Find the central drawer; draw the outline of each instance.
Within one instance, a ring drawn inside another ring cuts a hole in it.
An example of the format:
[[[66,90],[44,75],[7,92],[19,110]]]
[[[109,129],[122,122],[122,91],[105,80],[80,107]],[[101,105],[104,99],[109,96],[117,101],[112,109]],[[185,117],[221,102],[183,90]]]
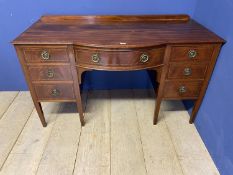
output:
[[[162,65],[163,63],[164,51],[166,50],[163,48],[158,48],[143,50],[134,50],[112,51],[89,49],[82,49],[78,48],[76,49],[75,50],[76,58],[76,62],[78,66],[91,67],[97,68],[100,67],[102,68],[107,67],[115,67],[117,68],[126,67],[130,66],[132,69],[135,68],[156,67],[154,66]]]

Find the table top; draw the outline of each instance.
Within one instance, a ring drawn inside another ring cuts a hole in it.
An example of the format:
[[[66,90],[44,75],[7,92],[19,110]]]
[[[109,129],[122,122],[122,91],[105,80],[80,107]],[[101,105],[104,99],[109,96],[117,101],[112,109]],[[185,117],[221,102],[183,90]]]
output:
[[[126,48],[149,47],[167,44],[215,43],[224,43],[225,41],[221,38],[195,21],[190,19],[188,15],[150,15],[128,16],[57,16],[43,16],[36,22],[12,42],[14,44],[72,44],[82,46],[105,48]]]

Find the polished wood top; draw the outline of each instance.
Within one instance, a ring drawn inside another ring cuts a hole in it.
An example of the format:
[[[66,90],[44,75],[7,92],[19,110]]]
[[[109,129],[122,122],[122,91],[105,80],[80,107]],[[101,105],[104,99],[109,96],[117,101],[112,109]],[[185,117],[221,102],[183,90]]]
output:
[[[155,46],[166,44],[176,44],[206,43],[222,43],[225,41],[215,34],[193,20],[186,15],[142,15],[140,16],[44,16],[12,42],[15,44],[73,44],[83,46],[106,48],[135,48]]]

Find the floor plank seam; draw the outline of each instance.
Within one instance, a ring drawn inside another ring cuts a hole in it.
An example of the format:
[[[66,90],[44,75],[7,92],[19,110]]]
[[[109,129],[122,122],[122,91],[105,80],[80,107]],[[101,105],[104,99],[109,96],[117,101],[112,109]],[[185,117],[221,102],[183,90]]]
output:
[[[56,113],[54,117],[54,123],[53,124],[50,132],[47,140],[43,150],[44,152],[46,148],[48,144],[50,138],[55,125],[57,120],[58,113]],[[38,173],[39,167],[41,163],[44,153],[43,151],[43,153],[41,155],[38,165],[35,172],[35,175]],[[58,105],[60,105],[58,111],[62,110],[61,109],[61,104]],[[42,129],[44,129],[43,127]]]
[[[81,141],[82,131],[82,127],[86,127],[85,126],[81,126],[80,132],[77,146],[76,154],[73,168],[72,173],[72,175],[74,174],[76,166],[75,167],[77,160],[77,158],[79,150],[79,146]],[[88,89],[86,93],[87,93],[84,103],[85,101],[84,110],[84,120],[85,118],[85,113],[87,105],[88,95],[89,95],[89,91]],[[81,125],[81,123],[79,124]]]
[[[175,149],[172,149],[176,152],[175,153],[176,156],[180,167],[183,175],[185,175],[184,172],[183,168],[180,161],[179,156],[178,154],[175,146],[172,138],[171,133],[167,124],[166,119],[164,119],[165,125],[168,132],[168,134],[171,140],[173,148]],[[163,117],[165,117],[164,115]]]
[[[72,175],[74,174],[76,166],[75,167],[77,160],[78,153],[79,151],[79,147],[81,139],[82,131],[82,125],[81,128],[79,136],[77,148],[76,153],[74,164],[72,172]]]
[[[138,128],[139,133],[140,137],[140,141],[142,149],[143,157],[144,164],[145,166],[146,174],[148,174],[148,172],[146,164],[145,153],[144,152],[142,139],[141,134],[140,127],[138,119],[138,115],[137,110],[135,103],[135,93],[132,89],[133,99],[133,103],[136,115]]]
[[[12,151],[20,136],[25,127],[29,120],[29,119],[31,116],[35,108],[33,108],[29,115],[29,116],[23,126],[21,131],[19,133],[14,143],[9,152],[2,165],[0,168],[0,172],[1,171],[5,164],[8,158]]]
[[[11,102],[4,112],[0,117],[0,121],[1,120],[10,107],[18,95],[19,95],[20,91],[18,91],[18,92],[12,100]]]
[[[110,103],[108,104],[109,106],[108,114],[109,118],[109,128],[110,126],[109,130],[110,134],[109,132],[109,137],[110,141],[109,139],[110,142],[109,147],[110,145],[109,151],[110,149],[110,156],[109,154],[110,158],[109,156],[110,160],[109,158],[110,162],[110,167],[108,168],[110,168],[109,172],[110,170],[110,175],[111,175],[112,171],[111,158],[111,153],[112,155],[111,150],[111,143],[112,145],[111,136],[111,120],[112,116],[111,113],[111,109],[112,99],[110,94],[111,94],[109,90],[108,91],[108,96],[110,100]]]

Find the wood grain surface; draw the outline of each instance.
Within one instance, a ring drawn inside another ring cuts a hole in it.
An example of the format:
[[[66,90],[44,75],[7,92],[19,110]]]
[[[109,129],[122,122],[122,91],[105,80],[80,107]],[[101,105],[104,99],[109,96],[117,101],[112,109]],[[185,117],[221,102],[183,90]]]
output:
[[[179,43],[206,43],[210,42],[221,43],[225,41],[193,20],[188,20],[189,16],[178,15],[164,16],[151,15],[147,16],[83,16],[45,16],[12,42],[15,44],[72,44],[84,46],[111,48],[121,48],[144,47],[167,44],[168,43],[172,44]],[[126,45],[122,45],[119,43],[127,43]]]
[[[169,99],[175,100],[186,99],[197,99],[190,122],[191,124],[194,120],[206,91],[218,55],[221,47],[225,41],[221,38],[196,22],[186,15],[169,15],[103,16],[61,16],[44,16],[30,27],[12,42],[15,46],[35,105],[43,126],[47,126],[43,113],[40,102],[45,101],[76,101],[82,126],[85,123],[84,118],[80,88],[82,80],[82,72],[94,70],[117,71],[152,70],[156,71],[157,75],[153,81],[158,81],[158,86],[154,89],[157,94],[157,102],[155,107],[154,122],[156,125],[162,99]]]

